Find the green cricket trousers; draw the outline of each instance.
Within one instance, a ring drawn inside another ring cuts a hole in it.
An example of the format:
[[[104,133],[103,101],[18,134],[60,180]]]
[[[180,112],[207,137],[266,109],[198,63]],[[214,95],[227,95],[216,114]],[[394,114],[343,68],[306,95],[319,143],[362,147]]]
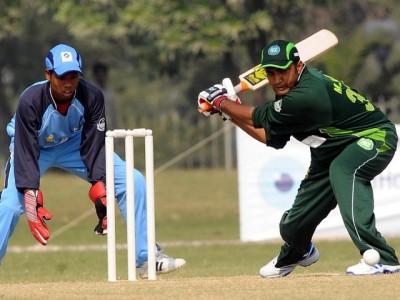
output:
[[[385,169],[395,155],[395,150],[386,148],[382,150],[382,143],[366,138],[362,138],[347,146],[331,163],[328,167],[314,171],[310,169],[306,177],[301,183],[296,197],[291,209],[284,213],[280,222],[280,233],[285,243],[281,248],[276,267],[280,267],[296,263],[307,251],[314,233],[321,221],[327,217],[331,210],[338,206],[345,226],[353,242],[361,253],[372,247],[379,252],[382,264],[391,265],[398,265],[399,261],[393,248],[389,246],[376,228],[375,223],[373,190],[371,184],[371,180]]]

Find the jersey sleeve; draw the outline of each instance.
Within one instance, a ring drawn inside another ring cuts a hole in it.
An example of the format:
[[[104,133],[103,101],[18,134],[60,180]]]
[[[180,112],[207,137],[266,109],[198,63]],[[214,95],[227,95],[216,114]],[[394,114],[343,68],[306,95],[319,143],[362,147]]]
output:
[[[314,85],[304,83],[294,88],[286,95],[282,98],[265,104],[256,108],[253,114],[253,120],[255,127],[267,129],[267,135],[283,135],[300,133],[313,131],[325,126],[331,122],[332,118],[332,109],[330,99],[327,91],[324,85]]]
[[[85,110],[84,114],[85,120],[82,131],[82,137],[80,151],[82,159],[88,171],[88,181],[92,183],[92,184],[100,180],[105,182],[105,137],[106,125],[105,110],[104,97],[101,91],[89,83],[85,82],[86,86],[79,89],[77,96],[80,100],[84,99],[86,100],[81,102],[85,103]]]
[[[275,133],[271,131],[270,124],[266,119],[266,117],[268,114],[267,110],[273,109],[273,103],[269,102],[264,105],[254,108],[252,116],[255,129],[256,128],[262,128],[266,131],[267,145],[276,149],[283,148],[290,139],[290,134],[285,134]]]
[[[35,189],[39,189],[40,181],[40,174],[38,161],[40,152],[37,140],[37,133],[40,128],[41,117],[41,113],[31,100],[30,92],[26,91],[20,98],[14,118],[15,123],[14,134],[14,163],[15,181],[17,189],[22,193],[24,189],[28,188]]]

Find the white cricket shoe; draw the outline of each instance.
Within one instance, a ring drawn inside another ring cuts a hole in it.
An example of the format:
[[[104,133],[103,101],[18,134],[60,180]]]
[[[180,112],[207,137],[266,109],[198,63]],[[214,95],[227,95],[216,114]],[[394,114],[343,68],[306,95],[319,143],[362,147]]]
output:
[[[346,272],[347,275],[376,275],[400,272],[400,265],[390,266],[392,265],[384,265],[379,263],[372,266],[366,264],[362,258],[359,263],[348,268]]]
[[[266,265],[260,269],[259,273],[261,277],[266,278],[272,278],[283,277],[289,275],[295,268],[298,265],[305,267],[309,266],[314,263],[318,261],[320,255],[318,249],[311,243],[309,249],[302,257],[297,263],[277,268],[275,266],[277,262],[278,256],[276,257]]]
[[[398,273],[400,272],[400,265],[393,265],[395,266],[389,265],[384,265],[385,270],[384,272],[385,274]]]
[[[169,273],[185,266],[186,265],[186,261],[184,259],[178,258],[175,259],[161,252],[163,251],[157,243],[156,245],[156,274],[164,274]],[[139,276],[142,278],[147,278],[148,276],[148,262],[145,262],[137,268],[139,272]]]

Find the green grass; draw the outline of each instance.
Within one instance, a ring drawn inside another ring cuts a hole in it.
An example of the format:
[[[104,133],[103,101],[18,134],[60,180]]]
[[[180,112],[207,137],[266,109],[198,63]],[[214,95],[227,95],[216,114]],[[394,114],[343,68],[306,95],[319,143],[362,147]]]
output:
[[[123,281],[116,283],[107,283],[107,259],[105,250],[42,252],[23,251],[19,253],[9,252],[2,262],[0,270],[0,299],[115,299],[132,299],[132,295],[150,299],[166,298],[183,299],[241,299],[245,298],[266,299],[282,299],[286,296],[292,299],[342,299],[390,297],[400,290],[399,280],[400,274],[380,276],[355,277],[343,276],[347,267],[356,263],[360,257],[357,250],[349,240],[315,241],[321,255],[320,262],[307,268],[297,268],[291,276],[275,280],[267,280],[258,278],[258,269],[278,253],[282,241],[243,244],[239,242],[239,222],[237,180],[237,173],[220,170],[198,170],[182,171],[174,170],[160,173],[155,177],[156,211],[156,233],[157,239],[169,255],[187,259],[187,266],[179,271],[159,277],[155,283],[143,280],[133,283],[127,282],[126,250],[117,250],[118,275]],[[41,187],[45,196],[45,205],[55,216],[48,224],[53,234],[48,246],[61,246],[106,245],[106,238],[95,236],[92,231],[97,219],[91,202],[88,197],[89,184],[69,175],[52,171],[43,178]],[[46,249],[35,242],[29,231],[24,214],[9,244],[10,248],[36,246],[40,249]],[[125,243],[125,224],[117,217],[117,243]],[[86,212],[92,212],[87,218],[64,231],[66,226]],[[400,238],[388,240],[395,249],[400,249]]]
[[[172,171],[161,173],[155,177],[156,219],[156,236],[159,243],[175,244],[179,242],[186,242],[202,240],[239,240],[238,202],[236,182],[236,172],[201,170],[199,171]],[[48,246],[74,246],[99,244],[106,245],[106,237],[100,237],[93,234],[93,229],[97,221],[92,202],[88,198],[89,184],[71,175],[58,172],[52,172],[45,175],[41,183],[41,188],[44,194],[45,207],[53,213],[53,219],[47,223],[52,233]],[[105,280],[107,276],[106,251],[101,251],[83,252],[7,253],[3,261],[0,276],[0,282],[13,282],[17,280],[21,282],[41,281],[82,280],[82,277],[94,280]],[[9,248],[33,246],[44,250],[31,235],[24,215],[23,215],[9,243]],[[173,247],[165,250],[169,255],[187,257],[198,250],[202,252],[209,252],[209,246],[204,251],[201,247],[197,247],[193,250],[188,247]],[[126,243],[126,226],[118,213],[117,220],[117,243]],[[120,275],[126,277],[126,251],[122,250],[118,252],[118,262],[121,267]],[[92,212],[90,216],[67,230],[62,229],[86,212]],[[58,276],[53,276],[56,271]]]

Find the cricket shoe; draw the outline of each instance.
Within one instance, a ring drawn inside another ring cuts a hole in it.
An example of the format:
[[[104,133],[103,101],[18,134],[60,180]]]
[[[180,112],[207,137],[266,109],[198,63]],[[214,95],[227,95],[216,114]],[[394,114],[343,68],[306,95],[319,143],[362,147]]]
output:
[[[289,275],[295,268],[295,267],[299,265],[303,267],[306,267],[318,261],[320,255],[317,248],[311,243],[307,252],[301,258],[297,263],[285,266],[279,268],[275,267],[278,259],[278,255],[271,261],[266,265],[260,269],[259,273],[261,277],[266,278],[272,278],[283,277]]]
[[[156,245],[156,274],[164,274],[169,273],[185,266],[186,265],[186,261],[185,260],[181,258],[177,258],[175,259],[161,252],[163,251],[157,243]],[[139,272],[139,276],[142,278],[147,278],[148,276],[148,262],[145,262],[137,268]]]
[[[390,266],[392,265],[384,265],[379,263],[372,266],[368,265],[362,258],[359,263],[348,268],[346,272],[347,275],[378,275],[383,274],[396,273],[400,272],[400,265]]]

